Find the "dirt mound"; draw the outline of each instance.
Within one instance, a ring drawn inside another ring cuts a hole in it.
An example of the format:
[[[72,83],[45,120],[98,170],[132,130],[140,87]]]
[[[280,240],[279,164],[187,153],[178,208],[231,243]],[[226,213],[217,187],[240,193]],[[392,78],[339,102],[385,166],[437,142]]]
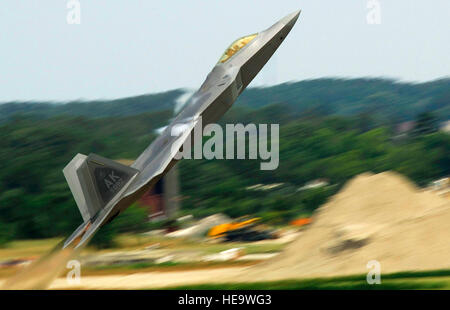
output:
[[[422,270],[450,268],[450,203],[436,195],[421,191],[404,177],[392,172],[385,172],[375,175],[367,173],[357,176],[346,184],[341,191],[326,204],[320,207],[314,216],[313,223],[297,240],[293,241],[283,253],[269,261],[249,270],[248,276],[254,279],[263,280],[302,277],[329,276],[368,273],[367,263],[372,260],[380,261],[382,274],[410,270]]]

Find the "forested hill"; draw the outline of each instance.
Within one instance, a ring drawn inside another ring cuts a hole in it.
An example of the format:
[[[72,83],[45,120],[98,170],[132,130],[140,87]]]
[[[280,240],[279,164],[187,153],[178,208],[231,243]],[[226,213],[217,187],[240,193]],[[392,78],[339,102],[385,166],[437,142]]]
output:
[[[368,114],[395,122],[414,119],[416,115],[422,112],[433,112],[436,117],[441,120],[446,120],[450,118],[450,78],[442,79],[425,83],[407,83],[384,79],[346,79],[326,78],[282,84],[270,87],[247,89],[237,101],[236,106],[255,108],[278,103],[287,104],[297,112],[327,115],[335,114],[348,116]],[[177,99],[185,91],[179,89],[166,92],[113,100],[79,101],[65,103],[49,102],[12,102],[0,104],[0,123],[18,114],[43,118],[59,115],[70,115],[85,116],[91,118],[137,115],[142,113],[173,109]]]
[[[65,103],[61,102],[11,102],[0,104],[0,122],[7,120],[16,115],[21,115],[32,116],[38,118],[45,118],[62,115],[79,116],[84,116],[90,118],[94,118],[137,115],[148,112],[152,112],[168,110],[172,110],[176,101],[185,91],[178,89],[161,93],[144,95],[119,99],[111,100],[79,101],[74,101]]]
[[[419,84],[397,82],[392,80],[384,79],[323,79],[307,80],[299,82],[282,84],[268,88],[257,88],[249,89],[239,98],[239,103],[253,107],[258,107],[273,103],[287,103],[300,112],[315,112],[327,115],[334,114],[338,115],[351,116],[363,114],[377,115],[390,120],[390,122],[395,121],[411,120],[418,114],[424,112],[433,112],[439,119],[444,120],[450,118],[450,78]]]

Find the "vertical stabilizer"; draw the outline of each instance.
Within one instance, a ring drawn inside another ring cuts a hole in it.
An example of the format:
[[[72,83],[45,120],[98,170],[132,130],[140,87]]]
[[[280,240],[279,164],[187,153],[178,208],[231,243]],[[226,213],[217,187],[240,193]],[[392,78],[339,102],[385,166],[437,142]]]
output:
[[[139,171],[135,169],[95,154],[91,154],[87,156],[78,153],[67,166],[63,170],[66,179],[79,209],[84,221],[92,219],[102,209],[117,195],[130,184]]]

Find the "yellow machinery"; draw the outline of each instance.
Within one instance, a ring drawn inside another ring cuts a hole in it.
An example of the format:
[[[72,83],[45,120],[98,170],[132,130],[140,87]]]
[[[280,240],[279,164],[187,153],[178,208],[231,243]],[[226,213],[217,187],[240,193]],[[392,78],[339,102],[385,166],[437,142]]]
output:
[[[277,237],[270,231],[266,230],[258,229],[257,225],[261,218],[247,218],[243,217],[245,218],[240,218],[235,221],[228,223],[220,224],[213,227],[208,231],[208,236],[215,239],[222,238],[226,241],[255,241],[267,239],[273,239]]]

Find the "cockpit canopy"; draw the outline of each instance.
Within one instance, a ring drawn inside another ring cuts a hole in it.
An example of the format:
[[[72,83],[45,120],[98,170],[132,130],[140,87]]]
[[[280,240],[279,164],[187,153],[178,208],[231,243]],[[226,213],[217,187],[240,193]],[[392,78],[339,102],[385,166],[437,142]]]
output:
[[[253,34],[248,36],[242,37],[235,41],[229,46],[221,57],[219,61],[220,63],[224,63],[236,53],[255,38],[258,34]]]

